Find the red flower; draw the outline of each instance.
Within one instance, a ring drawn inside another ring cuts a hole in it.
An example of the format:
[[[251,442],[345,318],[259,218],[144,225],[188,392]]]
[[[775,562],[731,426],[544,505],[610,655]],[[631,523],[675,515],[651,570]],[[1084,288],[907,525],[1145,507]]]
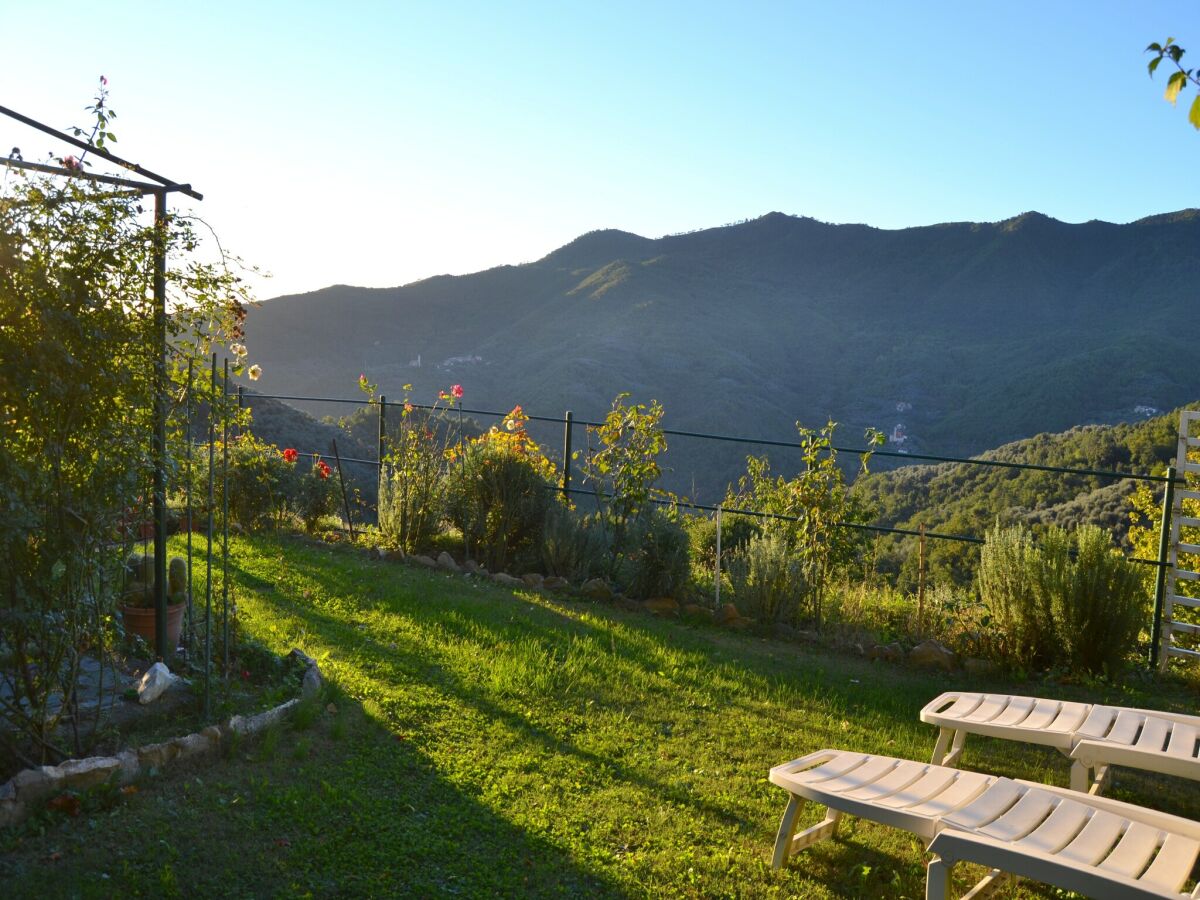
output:
[[[285,461],[289,463],[295,463],[298,457],[298,452],[293,448],[287,448],[282,451],[282,456]]]
[[[315,469],[316,468],[318,476],[322,479],[326,479],[330,476],[331,470],[329,466],[322,460],[317,462]]]
[[[462,399],[464,392],[461,384],[454,384],[451,389],[451,395],[456,399]]]

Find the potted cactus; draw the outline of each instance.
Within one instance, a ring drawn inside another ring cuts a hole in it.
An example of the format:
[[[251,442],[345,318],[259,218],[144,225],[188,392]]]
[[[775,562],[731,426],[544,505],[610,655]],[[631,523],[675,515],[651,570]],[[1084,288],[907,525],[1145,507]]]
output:
[[[120,609],[126,631],[139,635],[150,644],[155,641],[154,577],[154,555],[132,553],[126,562],[126,585]],[[169,560],[168,574],[167,636],[170,646],[178,646],[184,613],[190,601],[187,589],[187,562],[181,557],[174,557]]]

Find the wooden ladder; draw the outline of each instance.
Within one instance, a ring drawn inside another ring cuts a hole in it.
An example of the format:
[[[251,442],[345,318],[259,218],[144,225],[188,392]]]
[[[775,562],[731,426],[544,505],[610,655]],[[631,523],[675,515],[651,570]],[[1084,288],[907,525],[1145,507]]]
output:
[[[1186,486],[1177,487],[1174,493],[1171,514],[1169,562],[1160,637],[1161,643],[1160,666],[1164,668],[1171,657],[1200,658],[1200,651],[1177,644],[1176,636],[1200,636],[1200,571],[1200,531],[1200,463],[1189,460],[1189,451],[1200,448],[1200,420],[1200,411],[1183,410],[1181,414],[1176,459],[1176,469],[1179,478]]]

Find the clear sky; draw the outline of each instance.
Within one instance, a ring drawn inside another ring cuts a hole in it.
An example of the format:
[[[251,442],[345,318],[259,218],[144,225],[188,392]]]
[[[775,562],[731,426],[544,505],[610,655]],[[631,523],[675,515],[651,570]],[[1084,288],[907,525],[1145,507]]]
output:
[[[714,226],[772,211],[892,228],[954,220],[999,220],[1033,208],[1066,221],[1129,219],[1199,204],[1200,135],[1162,97],[1167,67],[1149,81],[1144,46],[1173,34],[1200,61],[1200,4],[1151,0],[892,2],[433,2],[121,2],[56,6],[0,0],[0,103],[59,127],[79,123],[99,74],[109,78],[117,152],[206,193],[197,208],[231,248],[276,276],[258,289],[263,297],[345,283],[381,287],[535,259],[590,229],[614,227],[650,236]],[[6,120],[0,122],[1,151],[20,145],[26,159],[43,158],[53,142]]]

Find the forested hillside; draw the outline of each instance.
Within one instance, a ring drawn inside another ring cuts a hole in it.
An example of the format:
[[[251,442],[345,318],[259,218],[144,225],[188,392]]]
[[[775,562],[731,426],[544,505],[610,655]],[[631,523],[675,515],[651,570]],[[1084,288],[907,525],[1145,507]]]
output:
[[[929,531],[980,537],[994,522],[1073,526],[1091,522],[1108,529],[1122,545],[1129,525],[1129,497],[1137,482],[1100,477],[983,466],[949,463],[911,466],[860,477],[854,490],[876,512],[877,523],[914,529],[924,524]],[[1071,468],[1143,473],[1160,472],[1175,454],[1178,411],[1140,421],[1109,426],[1081,426],[1058,434],[1045,433],[980,454],[981,459]],[[912,582],[916,570],[915,538],[886,538],[879,542],[879,569],[900,574],[904,583]],[[978,549],[968,545],[932,540],[928,542],[932,570],[964,578]]]
[[[835,225],[775,213],[745,223],[653,240],[618,231],[591,232],[535,262],[458,277],[439,277],[392,289],[370,290],[343,286],[267,301],[250,313],[247,328],[252,354],[264,367],[262,390],[290,394],[346,395],[363,371],[394,399],[405,382],[414,384],[414,399],[427,402],[452,383],[463,384],[469,406],[507,410],[518,402],[533,413],[598,418],[621,390],[665,404],[667,427],[789,439],[798,420],[811,427],[835,418],[848,439],[872,425],[897,436],[907,448],[951,455],[969,454],[1045,431],[1132,419],[1138,406],[1170,409],[1200,396],[1200,370],[1177,362],[1190,358],[1192,337],[1177,326],[1191,314],[1200,267],[1200,214],[1189,210],[1121,225],[1098,221],[1071,225],[1031,212],[998,223],[955,223],[890,231],[859,225]],[[743,466],[738,449],[676,440],[668,460],[675,489],[712,501]]]

